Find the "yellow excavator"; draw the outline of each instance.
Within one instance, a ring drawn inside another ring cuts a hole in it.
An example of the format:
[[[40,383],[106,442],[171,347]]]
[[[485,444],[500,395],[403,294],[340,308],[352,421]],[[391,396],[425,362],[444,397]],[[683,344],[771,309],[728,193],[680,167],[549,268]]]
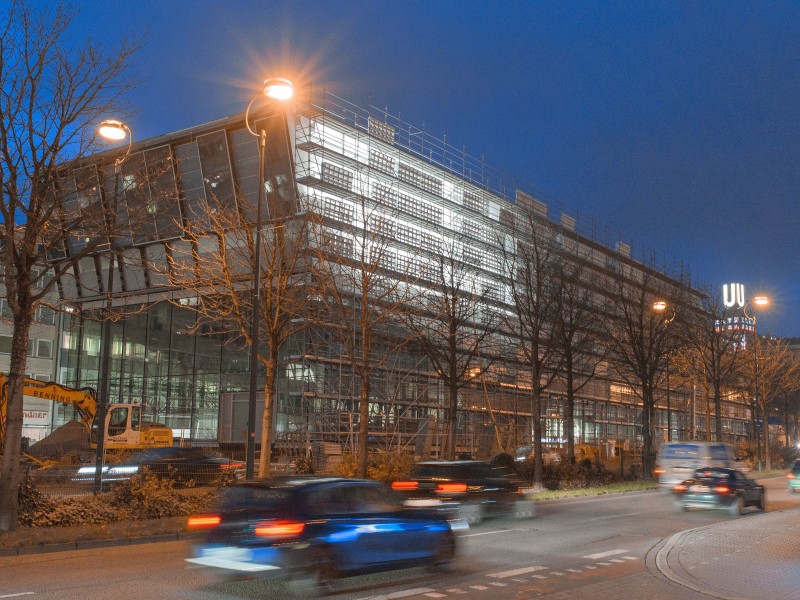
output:
[[[111,450],[136,449],[158,447],[168,447],[173,445],[173,431],[165,425],[142,420],[142,405],[134,403],[114,403],[108,405],[103,427],[105,449]],[[96,420],[98,405],[93,388],[72,388],[55,383],[25,378],[23,386],[23,396],[47,400],[75,407],[87,434],[88,444],[91,448],[96,448],[97,444],[99,424]],[[5,373],[0,373],[0,452],[4,437],[6,410],[8,395],[8,379]],[[48,439],[44,438],[40,443]]]

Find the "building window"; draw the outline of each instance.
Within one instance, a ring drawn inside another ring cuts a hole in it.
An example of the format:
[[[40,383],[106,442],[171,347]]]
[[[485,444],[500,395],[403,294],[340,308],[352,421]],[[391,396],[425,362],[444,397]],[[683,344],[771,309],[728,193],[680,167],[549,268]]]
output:
[[[441,180],[425,173],[420,170],[400,162],[398,176],[402,180],[416,186],[430,193],[438,196],[442,196],[442,192],[443,184]]]
[[[370,147],[369,154],[369,163],[370,167],[385,173],[394,175],[395,171],[395,159],[390,155]]]
[[[394,144],[395,130],[392,126],[377,120],[372,117],[368,117],[368,133],[373,136],[389,144]]]
[[[52,340],[47,340],[41,339],[37,340],[36,349],[36,357],[41,358],[52,358],[52,346],[53,344]]]
[[[10,354],[12,347],[12,336],[0,335],[0,354]]]
[[[3,298],[0,302],[0,317],[7,318],[14,318],[7,300]]]
[[[53,309],[49,307],[45,306],[40,306],[37,310],[36,317],[36,321],[48,325],[55,325],[55,313]]]
[[[483,214],[487,214],[487,206],[485,201],[475,192],[464,190],[463,193],[463,203],[465,207]]]
[[[353,181],[353,172],[328,162],[324,162],[322,166],[322,180],[335,186],[349,190],[352,189]]]

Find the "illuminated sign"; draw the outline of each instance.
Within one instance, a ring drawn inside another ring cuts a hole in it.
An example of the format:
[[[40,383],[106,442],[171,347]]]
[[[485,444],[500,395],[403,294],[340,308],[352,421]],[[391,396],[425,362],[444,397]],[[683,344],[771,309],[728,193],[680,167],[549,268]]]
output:
[[[744,308],[745,304],[744,284],[731,283],[733,284],[723,284],[723,302],[725,307],[730,308],[737,306],[740,308]]]

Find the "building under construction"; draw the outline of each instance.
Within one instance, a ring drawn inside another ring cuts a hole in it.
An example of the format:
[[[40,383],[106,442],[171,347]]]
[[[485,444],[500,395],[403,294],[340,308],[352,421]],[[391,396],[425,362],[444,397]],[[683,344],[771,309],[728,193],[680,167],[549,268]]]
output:
[[[111,402],[142,401],[149,419],[169,425],[183,441],[241,449],[245,441],[249,401],[249,350],[239,337],[197,321],[193,295],[175,287],[170,262],[187,244],[179,223],[202,222],[204,207],[235,205],[252,218],[259,194],[259,147],[240,115],[137,143],[121,168],[122,185],[114,186],[114,151],[98,155],[94,163],[64,175],[67,193],[107,207],[115,189],[117,206],[146,206],[147,225],[116,239],[115,261],[99,255],[83,261],[58,283],[62,298],[79,306],[62,333],[57,369],[61,384],[98,387],[101,354],[100,323],[91,315],[110,295],[116,307],[130,307],[126,317],[111,324]],[[380,237],[382,272],[395,279],[412,278],[414,287],[436,287],[431,265],[447,251],[469,275],[464,283],[495,311],[509,311],[511,300],[505,254],[519,211],[532,212],[564,252],[587,260],[594,278],[606,282],[617,264],[655,277],[666,286],[693,288],[686,268],[657,262],[653,252],[638,252],[592,220],[562,212],[516,187],[481,161],[380,110],[360,108],[329,94],[297,103],[289,113],[258,114],[256,124],[267,133],[268,176],[265,185],[267,223],[312,214],[330,250],[350,260],[372,231],[371,244]],[[322,326],[305,328],[282,347],[274,415],[276,455],[290,457],[310,451],[336,453],[358,446],[360,379],[338,337]],[[484,458],[532,441],[532,415],[541,414],[545,445],[564,444],[565,389],[557,380],[546,390],[538,412],[532,409],[530,374],[511,354],[496,353],[459,392],[456,452]],[[439,456],[447,433],[447,391],[429,356],[413,343],[399,350],[386,342],[373,349],[379,359],[370,380],[368,443],[375,448],[405,448],[421,456]],[[613,366],[604,365],[580,391],[574,407],[575,441],[609,448],[641,441],[641,400],[634,390],[613,378]],[[658,439],[693,437],[708,427],[704,397],[689,389],[663,389],[657,396],[654,429]],[[745,403],[733,397],[723,401],[723,437],[731,441],[747,437],[750,415]],[[66,409],[57,416],[54,426],[72,418]],[[158,173],[141,184],[142,173]],[[113,289],[105,289],[112,268]]]

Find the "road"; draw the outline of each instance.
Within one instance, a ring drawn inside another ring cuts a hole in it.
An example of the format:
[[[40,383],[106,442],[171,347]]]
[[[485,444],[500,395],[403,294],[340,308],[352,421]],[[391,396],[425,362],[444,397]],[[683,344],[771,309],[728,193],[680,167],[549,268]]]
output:
[[[556,599],[620,597],[647,590],[647,598],[698,600],[707,596],[679,586],[662,576],[655,566],[655,550],[675,533],[733,519],[759,519],[758,511],[738,517],[709,511],[679,513],[665,491],[540,504],[536,519],[487,521],[462,534],[458,560],[450,572],[433,575],[420,568],[386,574],[353,578],[336,583],[335,599],[434,598],[522,599],[541,596]],[[287,597],[286,590],[280,583],[249,579],[224,581],[205,570],[183,562],[190,541],[178,541],[24,556],[0,558],[0,598],[30,598],[34,600],[151,600],[175,599],[216,600]],[[768,490],[768,512],[800,506],[800,496],[787,493],[784,478],[765,479]]]

